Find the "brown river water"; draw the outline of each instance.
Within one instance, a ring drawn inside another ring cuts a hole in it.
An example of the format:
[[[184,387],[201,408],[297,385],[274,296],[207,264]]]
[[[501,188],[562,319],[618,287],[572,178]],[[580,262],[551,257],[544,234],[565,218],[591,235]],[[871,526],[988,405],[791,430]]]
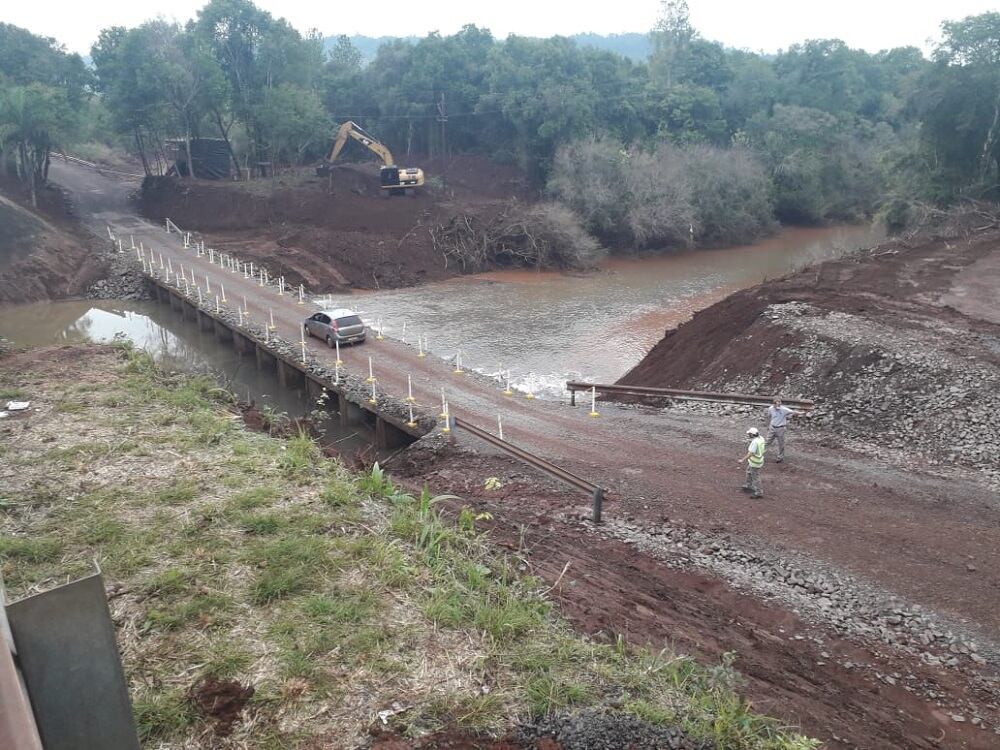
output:
[[[418,333],[426,336],[431,352],[448,359],[460,351],[464,365],[488,374],[510,369],[512,384],[543,396],[559,398],[565,379],[615,380],[632,366],[670,329],[733,291],[878,242],[883,233],[866,225],[817,229],[789,228],[755,245],[651,257],[610,259],[599,271],[580,275],[530,271],[492,272],[409,289],[363,293],[326,300],[326,304],[358,308],[371,326],[381,319],[385,334],[402,337],[413,343]],[[80,300],[40,303],[0,308],[0,335],[22,345],[34,346],[76,341],[108,341],[124,336],[171,368],[214,372],[236,392],[290,414],[304,414],[312,408],[303,394],[281,390],[271,374],[258,372],[251,363],[166,307],[150,302]]]
[[[610,259],[599,271],[581,275],[519,270],[486,273],[410,289],[359,293],[347,301],[373,323],[381,317],[386,334],[400,337],[406,322],[406,339],[412,343],[418,334],[426,334],[431,351],[448,358],[461,352],[463,364],[488,374],[510,369],[512,382],[543,396],[557,397],[568,378],[612,383],[638,362],[666,331],[734,291],[879,242],[885,233],[871,226],[846,226],[820,229],[790,228],[754,245],[695,251],[651,257]]]

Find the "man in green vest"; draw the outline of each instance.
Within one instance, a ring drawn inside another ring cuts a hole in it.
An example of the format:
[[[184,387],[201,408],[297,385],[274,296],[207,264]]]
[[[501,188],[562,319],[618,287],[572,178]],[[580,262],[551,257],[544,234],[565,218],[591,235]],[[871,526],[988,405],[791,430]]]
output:
[[[766,441],[759,433],[758,428],[752,427],[746,433],[750,440],[745,458],[740,462],[746,461],[747,465],[746,474],[746,482],[741,489],[750,492],[751,500],[763,497],[761,486],[760,472],[763,466],[766,447]]]

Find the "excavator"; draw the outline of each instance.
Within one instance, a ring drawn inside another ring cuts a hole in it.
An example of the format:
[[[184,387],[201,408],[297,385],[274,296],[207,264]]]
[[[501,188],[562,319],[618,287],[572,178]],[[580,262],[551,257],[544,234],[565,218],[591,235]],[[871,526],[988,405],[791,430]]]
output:
[[[380,170],[380,187],[390,194],[405,194],[406,190],[424,186],[424,172],[418,168],[404,168],[396,166],[391,151],[381,142],[352,121],[347,121],[338,128],[331,150],[323,162],[316,167],[317,176],[326,176],[331,174],[334,163],[347,142],[348,138],[353,138],[378,156],[382,161],[383,165]]]

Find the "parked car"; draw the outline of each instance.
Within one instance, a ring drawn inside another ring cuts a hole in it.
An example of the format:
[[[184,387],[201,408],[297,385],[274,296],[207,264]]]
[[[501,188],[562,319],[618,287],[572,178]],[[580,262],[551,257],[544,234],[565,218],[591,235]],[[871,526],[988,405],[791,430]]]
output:
[[[311,316],[304,321],[304,329],[307,336],[314,336],[323,340],[333,349],[337,341],[343,344],[364,342],[366,335],[366,329],[360,317],[351,310],[345,308],[320,311]]]

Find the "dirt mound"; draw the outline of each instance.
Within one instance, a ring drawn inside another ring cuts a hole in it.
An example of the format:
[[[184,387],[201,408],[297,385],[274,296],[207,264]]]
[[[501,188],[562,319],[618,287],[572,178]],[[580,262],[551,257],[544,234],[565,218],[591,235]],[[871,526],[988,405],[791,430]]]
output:
[[[892,241],[851,258],[823,263],[799,273],[740,292],[696,314],[690,321],[671,331],[620,382],[624,384],[740,391],[816,398],[819,407],[810,420],[813,425],[834,427],[842,436],[863,441],[871,452],[907,454],[929,465],[962,466],[982,471],[1000,483],[1000,398],[1000,321],[995,318],[1000,276],[1000,230],[988,226],[982,231],[956,231],[953,236],[915,242]]]
[[[389,196],[379,188],[377,166],[348,164],[336,167],[328,178],[320,178],[305,168],[271,180],[235,184],[185,181],[174,178],[146,178],[139,199],[141,212],[158,223],[168,218],[186,230],[206,233],[211,245],[237,253],[241,257],[267,263],[273,272],[281,273],[293,284],[303,283],[316,292],[342,291],[347,288],[393,288],[446,278],[462,272],[436,249],[429,230],[454,216],[471,212],[489,217],[512,198],[530,197],[524,177],[514,168],[493,164],[479,157],[457,157],[448,161],[447,188],[441,186],[435,161],[425,168],[432,178],[426,188],[403,196]]]
[[[82,293],[102,272],[101,262],[95,261],[88,247],[89,242],[73,218],[64,194],[53,185],[39,191],[39,209],[32,209],[17,185],[8,179],[0,182],[0,303],[20,303],[71,296]]]
[[[216,721],[216,733],[220,735],[229,734],[234,723],[239,719],[243,709],[255,692],[254,686],[244,686],[234,680],[219,680],[210,676],[191,688],[190,695],[191,700],[202,713]]]

